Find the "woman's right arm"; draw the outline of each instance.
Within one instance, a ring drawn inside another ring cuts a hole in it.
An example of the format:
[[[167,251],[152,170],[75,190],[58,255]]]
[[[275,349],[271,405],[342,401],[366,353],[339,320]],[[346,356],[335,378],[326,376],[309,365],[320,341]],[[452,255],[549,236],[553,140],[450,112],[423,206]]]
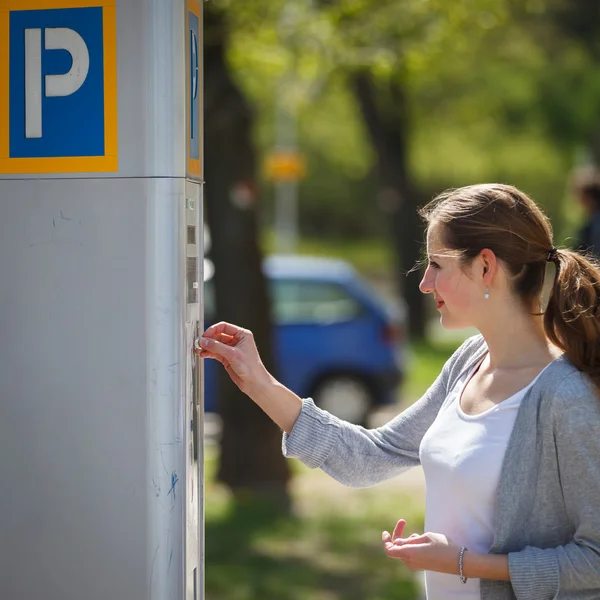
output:
[[[419,450],[422,437],[433,422],[446,396],[450,370],[456,358],[471,353],[458,351],[446,364],[436,380],[421,399],[384,426],[371,430],[346,422],[315,406],[311,399],[301,399],[274,379],[266,370],[258,354],[251,332],[227,323],[220,323],[208,328],[200,342],[202,349],[199,356],[213,358],[220,361],[238,387],[258,404],[284,432],[283,449],[285,456],[299,459],[311,468],[321,468],[340,482],[353,487],[366,487],[390,478],[408,468],[419,464]]]
[[[254,341],[252,332],[229,323],[221,322],[208,328],[196,343],[196,353],[202,358],[212,358],[221,362],[235,384],[257,404],[284,432],[290,433],[302,409],[302,400],[270,375],[261,360]]]
[[[283,452],[286,457],[297,458],[311,468],[320,468],[343,484],[352,487],[368,487],[389,479],[412,467],[420,464],[419,450],[422,438],[433,422],[446,396],[447,372],[443,371],[423,397],[388,423],[376,429],[368,429],[346,422],[315,406],[311,399],[304,399],[302,410],[291,433],[283,435]]]

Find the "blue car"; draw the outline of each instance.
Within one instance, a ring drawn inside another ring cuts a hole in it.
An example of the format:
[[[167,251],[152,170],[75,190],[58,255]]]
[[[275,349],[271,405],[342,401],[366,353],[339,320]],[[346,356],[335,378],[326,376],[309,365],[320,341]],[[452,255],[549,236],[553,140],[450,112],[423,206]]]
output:
[[[311,397],[317,405],[344,419],[357,424],[366,424],[371,411],[384,405],[396,403],[404,371],[404,311],[387,303],[361,278],[349,263],[336,259],[290,255],[273,255],[266,259],[263,266],[271,294],[278,380],[302,397]],[[222,367],[215,361],[205,361],[205,411],[217,411],[217,369]],[[214,322],[214,294],[210,277],[205,283],[205,320],[207,324]]]

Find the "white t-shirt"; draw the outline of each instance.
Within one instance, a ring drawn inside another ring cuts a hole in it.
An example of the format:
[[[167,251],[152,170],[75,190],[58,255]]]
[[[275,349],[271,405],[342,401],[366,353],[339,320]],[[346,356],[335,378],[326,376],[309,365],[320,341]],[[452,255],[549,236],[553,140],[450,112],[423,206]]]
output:
[[[444,403],[435,420],[423,438],[420,448],[420,458],[426,481],[426,504],[425,531],[444,534],[460,546],[465,546],[472,552],[488,553],[493,543],[496,496],[504,454],[512,431],[520,403],[539,375],[526,387],[507,399],[480,414],[473,416],[465,415],[460,406],[460,398],[469,380],[479,367],[481,360],[473,369],[460,378]],[[479,579],[470,579],[463,585],[458,576],[426,571],[425,580],[428,600],[480,599]]]

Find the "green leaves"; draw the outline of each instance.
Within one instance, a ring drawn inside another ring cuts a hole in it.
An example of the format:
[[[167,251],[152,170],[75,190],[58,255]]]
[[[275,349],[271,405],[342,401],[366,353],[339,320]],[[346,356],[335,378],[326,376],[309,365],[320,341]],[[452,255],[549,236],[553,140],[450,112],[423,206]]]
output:
[[[261,147],[270,149],[275,140],[276,104],[298,116],[299,138],[312,170],[303,186],[311,192],[310,204],[322,205],[339,197],[358,207],[364,205],[342,181],[365,181],[373,167],[373,155],[352,96],[344,85],[347,75],[358,69],[368,69],[381,90],[389,89],[392,81],[400,81],[407,94],[411,136],[409,147],[413,174],[427,191],[482,180],[500,179],[523,185],[549,206],[558,207],[564,194],[564,181],[576,151],[587,145],[591,132],[599,128],[600,72],[595,59],[600,50],[600,26],[594,16],[600,9],[594,0],[267,0],[212,0],[212,4],[226,11],[231,32],[230,59],[259,116],[257,135]],[[329,182],[311,181],[316,174],[330,173]]]

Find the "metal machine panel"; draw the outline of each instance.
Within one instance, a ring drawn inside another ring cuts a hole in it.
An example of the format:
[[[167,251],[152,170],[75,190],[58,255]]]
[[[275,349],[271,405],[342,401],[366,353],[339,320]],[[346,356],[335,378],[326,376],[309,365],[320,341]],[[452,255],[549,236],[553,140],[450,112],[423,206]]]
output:
[[[189,64],[189,6],[202,7],[193,0],[0,0],[0,59],[0,121],[11,123],[0,131],[0,339],[4,345],[0,365],[0,473],[11,483],[0,490],[0,598],[10,600],[107,600],[197,600],[203,597],[202,410],[199,362],[192,352],[193,339],[201,331],[201,181],[188,181]]]
[[[191,348],[198,327],[199,305],[191,308],[185,301],[186,210],[184,180],[131,180],[1,182],[0,267],[4,283],[0,288],[0,326],[4,349],[0,370],[0,471],[10,482],[0,493],[0,595],[4,598],[76,599],[85,590],[86,599],[168,600],[194,597],[194,569],[199,578],[199,449],[192,440],[195,362]]]

